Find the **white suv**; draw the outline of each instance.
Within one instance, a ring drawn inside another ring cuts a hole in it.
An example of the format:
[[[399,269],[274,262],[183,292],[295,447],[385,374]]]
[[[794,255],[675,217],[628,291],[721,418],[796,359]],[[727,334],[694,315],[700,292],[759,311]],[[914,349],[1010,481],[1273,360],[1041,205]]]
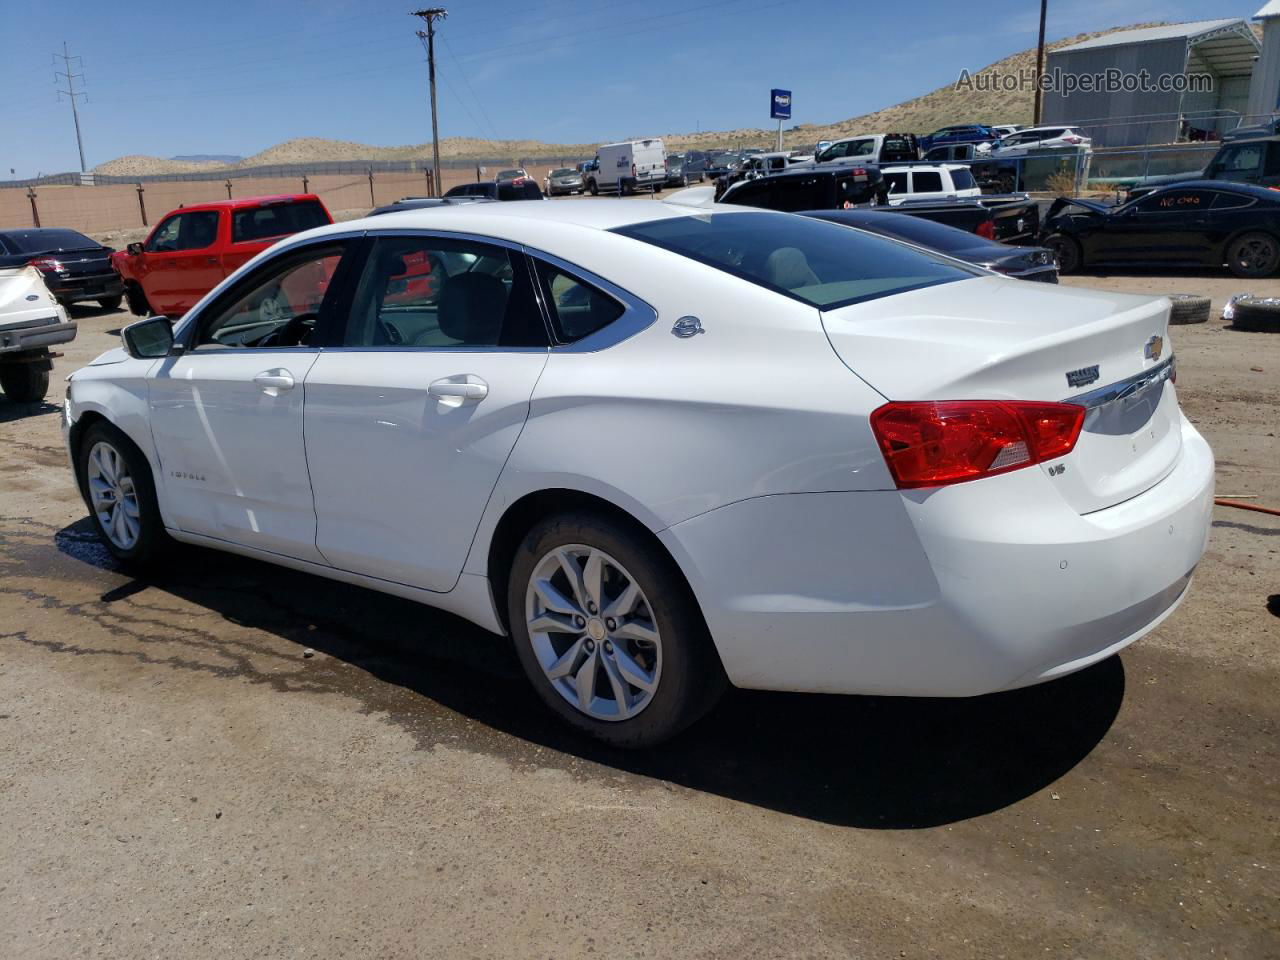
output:
[[[968,166],[964,164],[917,164],[882,166],[885,185],[889,192],[889,205],[897,205],[905,200],[934,199],[979,196],[981,191]]]
[[[992,157],[1008,157],[1023,156],[1035,151],[1051,149],[1074,149],[1087,152],[1091,146],[1091,140],[1072,127],[1056,126],[1049,127],[1043,126],[1017,131],[994,144],[991,150]]]

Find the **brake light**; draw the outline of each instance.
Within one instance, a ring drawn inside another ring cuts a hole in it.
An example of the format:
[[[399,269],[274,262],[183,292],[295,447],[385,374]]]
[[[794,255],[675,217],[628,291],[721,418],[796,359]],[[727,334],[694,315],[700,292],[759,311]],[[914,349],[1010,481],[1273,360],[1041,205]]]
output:
[[[1064,141],[1071,144],[1077,144],[1083,142],[1083,138],[1075,136],[1067,136],[1062,138]]]
[[[898,489],[936,487],[1000,474],[1066,455],[1075,447],[1083,424],[1086,408],[1073,404],[1002,401],[944,401],[936,402],[891,402],[872,412],[870,425]]]
[[[38,257],[28,261],[28,265],[35,267],[43,272],[63,272],[65,269],[61,262],[55,258],[46,256],[44,257]]]
[[[990,240],[995,240],[995,226],[993,220],[988,220],[980,223],[975,228],[974,232],[978,235]]]

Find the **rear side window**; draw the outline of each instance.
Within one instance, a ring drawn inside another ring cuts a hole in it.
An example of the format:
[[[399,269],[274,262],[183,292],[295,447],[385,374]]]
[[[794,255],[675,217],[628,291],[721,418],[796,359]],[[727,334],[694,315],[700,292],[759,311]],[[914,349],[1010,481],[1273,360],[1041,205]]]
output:
[[[1255,200],[1251,197],[1215,191],[1213,194],[1212,209],[1217,210],[1237,209],[1252,206]]]
[[[816,200],[820,195],[820,178],[816,176],[790,176],[774,181],[771,209],[790,212],[814,209],[822,205]]]
[[[967,169],[951,170],[951,175],[954,187],[958,190],[965,190],[975,188],[977,184],[971,172]]]
[[[977,276],[980,272],[963,268],[935,255],[825,221],[761,211],[683,217],[651,221],[616,229],[618,234],[656,245],[823,310]]]
[[[912,192],[939,192],[943,190],[941,174],[937,172],[922,171],[913,173],[914,188]]]
[[[908,193],[908,175],[904,172],[892,172],[884,174],[884,182],[891,196],[900,196]]]
[[[553,265],[537,260],[536,268],[544,299],[550,313],[557,340],[562,343],[574,342],[600,330],[617,320],[625,310],[622,304],[587,282]]]
[[[239,209],[232,211],[232,243],[249,242],[284,236],[321,226],[331,222],[318,202],[303,201],[294,203],[268,204],[260,207]]]

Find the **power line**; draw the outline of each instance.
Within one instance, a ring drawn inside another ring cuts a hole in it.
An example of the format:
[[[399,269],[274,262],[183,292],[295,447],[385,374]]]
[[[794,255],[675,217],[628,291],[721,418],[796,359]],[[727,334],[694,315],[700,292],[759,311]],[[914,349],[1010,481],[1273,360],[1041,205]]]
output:
[[[78,146],[81,172],[84,173],[87,169],[86,165],[81,132],[78,116],[77,97],[87,97],[85,92],[75,90],[75,80],[84,80],[84,73],[72,73],[71,65],[73,60],[82,62],[81,57],[70,57],[66,42],[64,40],[64,51],[62,55],[54,54],[54,60],[61,59],[64,67],[63,71],[55,71],[55,84],[59,83],[58,78],[64,78],[67,82],[67,90],[57,87],[60,100],[62,95],[66,95],[70,101]]]
[[[483,101],[476,93],[470,82],[468,77],[452,50],[451,46],[446,38],[442,36],[441,38],[450,57],[482,115],[488,128],[490,134],[495,140],[502,139],[498,134],[484,107]]]

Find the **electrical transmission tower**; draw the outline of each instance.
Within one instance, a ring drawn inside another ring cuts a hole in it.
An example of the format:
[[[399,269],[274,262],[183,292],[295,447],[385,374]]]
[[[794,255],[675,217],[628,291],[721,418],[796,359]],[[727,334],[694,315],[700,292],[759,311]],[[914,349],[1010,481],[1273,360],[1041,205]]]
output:
[[[414,11],[410,14],[424,20],[426,24],[426,31],[419,30],[415,32],[426,48],[428,60],[433,149],[433,172],[436,196],[441,195],[441,181],[436,100],[436,85],[434,51],[434,21],[447,18],[447,10],[443,8],[430,8]]]
[[[64,51],[62,55],[54,54],[54,60],[63,60],[63,70],[55,72],[55,84],[61,83],[61,79],[66,79],[67,87],[64,91],[60,86],[56,89],[60,99],[62,95],[66,95],[70,101],[72,110],[79,153],[80,167],[82,173],[86,171],[86,165],[81,130],[78,115],[77,98],[87,96],[83,90],[77,91],[74,84],[77,79],[81,81],[83,86],[84,74],[72,73],[72,61],[81,61],[81,58],[70,56],[64,40]]]

